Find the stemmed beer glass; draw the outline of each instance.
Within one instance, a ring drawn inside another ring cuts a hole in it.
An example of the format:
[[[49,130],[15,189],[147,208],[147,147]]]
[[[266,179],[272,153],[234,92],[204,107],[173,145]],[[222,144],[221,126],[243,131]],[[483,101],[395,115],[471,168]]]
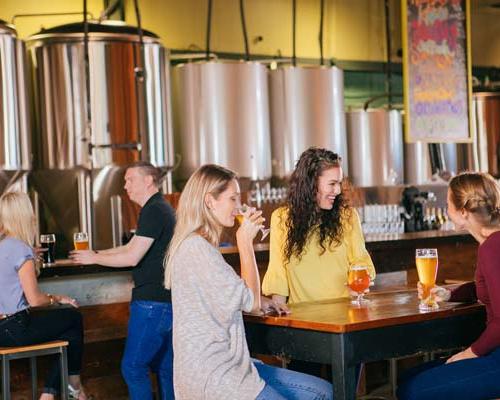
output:
[[[242,215],[248,211],[249,206],[245,204],[242,204],[238,211],[239,212],[236,216],[237,221],[240,225],[242,224],[244,219],[244,215]],[[261,236],[260,241],[262,241],[267,237],[270,232],[270,228],[266,228],[262,227],[261,229],[260,227]]]
[[[348,287],[353,291],[357,293],[357,298],[351,301],[352,304],[360,306],[369,302],[369,301],[363,298],[365,291],[369,288],[370,284],[370,277],[369,272],[367,266],[358,265],[354,265],[349,268],[348,279]]]

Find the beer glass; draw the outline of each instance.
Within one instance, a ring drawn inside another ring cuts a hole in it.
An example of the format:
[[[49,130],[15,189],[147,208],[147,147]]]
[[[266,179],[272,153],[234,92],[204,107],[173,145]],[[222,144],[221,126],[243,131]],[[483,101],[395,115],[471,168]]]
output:
[[[370,278],[367,266],[354,265],[349,268],[348,279],[348,287],[353,291],[357,293],[357,298],[350,303],[360,306],[367,303],[369,301],[363,298],[365,291],[369,288],[370,284]]]
[[[438,267],[438,254],[437,249],[416,249],[416,263],[419,280],[423,289],[423,295],[419,305],[419,310],[427,311],[439,308],[437,303],[431,294],[431,289],[435,286]]]
[[[55,263],[55,243],[56,241],[55,234],[40,234],[40,240],[41,248],[45,250],[42,254],[43,256],[43,266],[47,266]]]
[[[75,250],[88,250],[89,248],[89,243],[88,236],[86,232],[78,232],[76,233],[75,233],[73,238],[74,242],[74,246]]]
[[[248,205],[244,204],[239,208],[239,214],[235,215],[237,220],[240,225],[243,223],[244,217],[243,213],[244,213],[249,209]],[[260,228],[261,233],[261,237],[260,241],[263,241],[267,236],[270,232],[270,228],[266,228],[262,227],[263,228]]]

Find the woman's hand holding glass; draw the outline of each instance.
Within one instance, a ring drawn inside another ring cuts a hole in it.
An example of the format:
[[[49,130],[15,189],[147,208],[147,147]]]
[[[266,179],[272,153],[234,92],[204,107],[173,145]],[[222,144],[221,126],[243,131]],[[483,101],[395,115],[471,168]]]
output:
[[[437,286],[436,286],[431,289],[430,290],[430,294],[435,302],[445,302],[449,300],[451,296],[451,291],[443,287]],[[425,290],[424,287],[421,282],[417,283],[418,294],[418,298],[421,300],[423,299]]]
[[[241,227],[242,223],[243,225],[244,220],[247,215],[249,210],[253,210],[254,214],[256,212],[261,213],[258,215],[262,215],[262,211],[256,211],[256,209],[245,204],[242,204],[238,210],[238,215],[237,213],[236,218]],[[266,238],[270,231],[270,229],[269,228],[265,228],[262,224],[265,220],[263,217],[260,222],[259,229],[260,230],[262,235],[260,240],[262,241]]]
[[[263,225],[262,225],[265,220],[262,216],[262,211],[245,205],[242,205],[239,209],[236,217],[240,225],[238,229],[236,234],[237,238],[241,238],[253,241],[258,232],[263,229]]]

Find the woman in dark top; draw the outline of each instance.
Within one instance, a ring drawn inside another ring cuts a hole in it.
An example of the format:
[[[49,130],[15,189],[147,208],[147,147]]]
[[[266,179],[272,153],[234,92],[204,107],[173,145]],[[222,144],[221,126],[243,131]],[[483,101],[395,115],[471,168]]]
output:
[[[448,398],[456,400],[492,399],[500,397],[500,259],[499,255],[500,243],[500,186],[490,175],[481,173],[465,173],[452,178],[448,191],[448,214],[458,230],[467,230],[479,243],[475,281],[463,285],[452,291],[439,287],[432,290],[438,301],[479,301],[485,305],[487,313],[487,323],[486,328],[479,338],[469,347],[446,360],[435,361],[416,368],[402,378],[398,392],[398,399],[433,399]]]
[[[14,192],[5,194],[0,197],[0,347],[22,346],[56,340],[69,341],[68,352],[69,389],[71,399],[86,400],[86,396],[81,385],[80,374],[82,363],[83,337],[82,315],[75,309],[76,300],[64,295],[47,294],[41,291],[37,283],[33,245],[36,230],[35,219],[29,198],[25,193]],[[46,380],[40,400],[53,400],[60,389],[60,374],[59,363],[55,362]],[[50,306],[58,303],[70,305],[74,307],[39,309],[31,307]]]

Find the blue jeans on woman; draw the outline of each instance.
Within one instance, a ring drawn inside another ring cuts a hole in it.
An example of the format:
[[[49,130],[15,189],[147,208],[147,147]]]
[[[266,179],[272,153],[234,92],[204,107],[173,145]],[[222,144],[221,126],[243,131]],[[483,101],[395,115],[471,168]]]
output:
[[[153,396],[149,374],[150,369],[157,374],[161,400],[174,399],[173,378],[172,320],[172,303],[166,303],[150,301],[133,301],[130,306],[130,317],[128,325],[128,334],[121,366],[122,373],[128,386],[130,400],[152,400]]]
[[[255,361],[255,365],[261,378],[265,381],[266,385],[255,400],[333,400],[333,389],[332,384],[320,378],[310,375],[286,369],[271,366]]]
[[[401,377],[398,389],[398,400],[405,400],[449,399],[458,400],[486,400],[500,397],[500,347],[486,356],[454,362],[447,365],[445,359],[432,361],[413,368]]]

